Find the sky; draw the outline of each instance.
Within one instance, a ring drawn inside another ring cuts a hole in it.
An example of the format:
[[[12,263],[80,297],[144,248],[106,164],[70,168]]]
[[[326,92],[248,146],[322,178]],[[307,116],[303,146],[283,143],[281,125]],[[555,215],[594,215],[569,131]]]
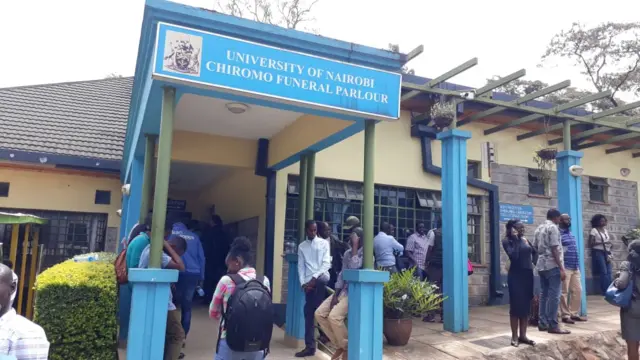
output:
[[[486,79],[496,75],[504,76],[523,68],[527,70],[526,79],[556,83],[570,78],[576,87],[589,89],[589,84],[580,73],[580,68],[564,62],[547,63],[540,69],[540,58],[553,35],[577,21],[592,24],[609,21],[637,21],[640,5],[639,0],[556,0],[518,1],[496,0],[478,1],[468,0],[446,1],[422,0],[319,0],[313,12],[316,21],[311,25],[320,35],[385,49],[390,42],[399,44],[402,52],[408,52],[420,44],[425,46],[424,53],[409,63],[419,76],[435,77],[474,57],[480,59],[477,66],[451,80],[458,84],[479,87],[486,83]],[[81,0],[0,1],[0,88],[5,87],[61,82],[100,79],[111,73],[131,76],[134,72],[144,4],[144,0],[114,0],[101,2]],[[213,8],[215,0],[176,0],[181,3],[198,7]]]

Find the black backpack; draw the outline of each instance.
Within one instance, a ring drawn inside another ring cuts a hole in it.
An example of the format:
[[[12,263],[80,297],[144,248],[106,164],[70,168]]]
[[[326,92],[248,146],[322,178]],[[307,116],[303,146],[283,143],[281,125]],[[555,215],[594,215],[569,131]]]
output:
[[[223,314],[224,324],[226,331],[226,342],[231,350],[239,352],[246,352],[265,351],[265,355],[268,354],[273,328],[273,310],[271,293],[264,283],[264,277],[260,276],[247,281],[241,276],[236,273],[229,276],[236,285],[234,293],[230,297],[227,303],[227,307]],[[221,322],[218,338],[218,346],[222,330],[223,322]]]

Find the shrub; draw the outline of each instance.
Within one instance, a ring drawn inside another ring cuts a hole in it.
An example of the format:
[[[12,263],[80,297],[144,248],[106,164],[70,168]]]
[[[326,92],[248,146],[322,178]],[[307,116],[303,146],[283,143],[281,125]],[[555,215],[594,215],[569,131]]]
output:
[[[112,360],[116,358],[117,344],[117,290],[114,267],[110,256],[106,253],[100,253],[100,261],[92,262],[76,262],[69,260],[49,268],[38,276],[36,283],[35,322],[44,328],[50,343],[50,360]]]
[[[385,319],[407,319],[416,316],[423,316],[432,311],[437,310],[444,300],[443,296],[436,291],[437,287],[426,281],[421,281],[413,275],[416,268],[412,268],[397,273],[391,274],[389,281],[384,284],[383,297],[383,310]]]

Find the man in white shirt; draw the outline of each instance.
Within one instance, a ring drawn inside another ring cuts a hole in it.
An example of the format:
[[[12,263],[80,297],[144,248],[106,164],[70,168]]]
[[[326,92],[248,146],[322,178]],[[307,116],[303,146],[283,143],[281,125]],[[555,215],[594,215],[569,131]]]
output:
[[[315,220],[306,220],[305,225],[306,239],[298,246],[298,269],[299,279],[305,294],[305,304],[304,308],[305,324],[305,349],[295,354],[296,357],[310,357],[315,355],[316,347],[315,336],[314,315],[316,310],[325,299],[326,291],[325,287],[329,280],[329,270],[331,266],[330,243],[322,238],[317,237],[317,226]]]
[[[16,284],[13,279],[13,271],[6,265],[0,263],[0,356],[5,355],[12,356],[19,360],[48,360],[49,344],[43,329],[22,316],[18,315],[12,307],[12,296],[16,291]]]

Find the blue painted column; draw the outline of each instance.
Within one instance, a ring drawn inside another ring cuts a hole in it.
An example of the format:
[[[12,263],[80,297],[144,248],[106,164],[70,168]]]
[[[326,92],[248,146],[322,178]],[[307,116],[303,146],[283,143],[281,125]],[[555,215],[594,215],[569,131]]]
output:
[[[579,258],[579,266],[581,274],[582,291],[581,296],[581,316],[587,316],[586,275],[585,267],[583,222],[582,207],[581,177],[571,175],[569,170],[572,165],[580,165],[580,160],[583,156],[582,152],[568,150],[559,152],[557,156],[557,180],[558,200],[559,210],[563,213],[568,213],[572,220],[572,232],[576,238]]]
[[[123,205],[121,220],[121,226],[124,230],[124,236],[128,236],[134,225],[138,222],[142,197],[143,172],[144,168],[144,158],[135,158],[132,164],[130,183],[130,195],[124,197],[126,200],[126,207]],[[131,301],[132,295],[130,286],[125,284],[120,286],[119,299],[119,316],[120,326],[119,337],[121,340],[128,339],[131,307]],[[121,243],[117,246],[120,250]]]
[[[163,358],[168,307],[170,284],[178,280],[178,270],[146,269],[130,269],[128,277],[133,288],[132,297],[130,327],[135,330],[128,333],[127,354],[127,359],[146,360],[158,360]]]
[[[469,327],[468,275],[467,270],[468,248],[467,211],[467,151],[466,142],[471,136],[471,132],[453,129],[437,134],[438,139],[442,141],[442,224],[443,246],[443,293],[446,298],[444,302],[444,330],[456,333],[467,331]]]
[[[343,277],[349,286],[348,333],[348,360],[381,360],[383,356],[383,284],[389,280],[389,272],[366,269],[362,270],[344,270]]]
[[[288,271],[286,309],[285,336],[285,342],[292,347],[297,346],[297,342],[303,340],[305,331],[304,322],[304,312],[305,296],[302,290],[298,274],[298,254],[286,254],[285,259],[288,264]]]

